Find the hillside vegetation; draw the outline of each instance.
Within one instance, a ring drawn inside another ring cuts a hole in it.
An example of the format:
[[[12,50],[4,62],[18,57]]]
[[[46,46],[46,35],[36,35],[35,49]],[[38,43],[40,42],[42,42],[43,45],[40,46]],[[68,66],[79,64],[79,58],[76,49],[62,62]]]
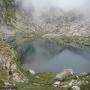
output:
[[[32,41],[40,39],[45,40],[49,42],[52,42],[63,45],[68,46],[76,47],[81,48],[86,48],[90,47],[90,18],[84,17],[79,11],[75,10],[75,12],[71,11],[69,12],[65,12],[59,8],[55,7],[50,8],[47,12],[46,10],[42,15],[41,13],[39,17],[41,21],[39,21],[35,22],[33,18],[32,19],[31,14],[25,14],[25,12],[21,11],[21,9],[16,5],[14,0],[0,0],[0,87],[6,86],[13,87],[11,86],[15,86],[19,89],[18,90],[62,90],[73,90],[72,87],[76,85],[77,86],[83,90],[89,90],[90,88],[90,74],[86,73],[87,74],[75,75],[77,74],[67,76],[62,80],[57,80],[56,77],[57,74],[48,72],[46,73],[35,73],[34,75],[28,70],[24,69],[21,65],[22,61],[22,57],[27,49],[30,48],[31,44]],[[60,83],[56,86],[58,87],[54,86],[54,83],[59,81]],[[73,79],[73,81],[72,85],[68,85],[72,82]],[[57,14],[58,12],[58,16]]]

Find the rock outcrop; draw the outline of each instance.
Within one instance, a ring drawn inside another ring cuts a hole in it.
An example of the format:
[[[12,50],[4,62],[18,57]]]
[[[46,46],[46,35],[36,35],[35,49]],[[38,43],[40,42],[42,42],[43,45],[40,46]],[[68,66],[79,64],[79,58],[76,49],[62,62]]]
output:
[[[56,79],[62,80],[66,78],[64,77],[67,77],[74,74],[72,69],[65,69],[63,72],[56,75]]]
[[[25,82],[23,81],[27,80],[23,73],[20,71],[17,65],[17,63],[16,63],[18,58],[16,54],[15,50],[5,43],[4,42],[0,42],[0,80],[4,81],[2,82],[6,82],[10,83],[11,81],[11,83],[20,82]]]
[[[67,69],[62,72],[56,75],[55,81],[54,81],[53,85],[54,87],[65,88],[63,89],[68,88],[70,88],[70,90],[83,90],[80,88],[84,85],[88,86],[90,84],[89,77],[90,79],[90,74],[86,73],[82,73],[81,75],[78,75],[73,72],[73,70],[69,69],[70,70]],[[86,89],[85,88],[85,90],[86,90]],[[87,90],[88,90],[88,89],[87,88]]]

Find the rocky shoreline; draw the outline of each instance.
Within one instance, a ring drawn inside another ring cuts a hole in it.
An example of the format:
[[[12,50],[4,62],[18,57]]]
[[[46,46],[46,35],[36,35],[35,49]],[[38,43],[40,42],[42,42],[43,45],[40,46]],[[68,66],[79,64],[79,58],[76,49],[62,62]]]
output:
[[[15,86],[19,88],[25,87],[25,88],[29,87],[30,88],[32,87],[32,90],[34,90],[33,88],[38,86],[39,90],[41,90],[39,89],[43,87],[48,89],[46,90],[52,90],[48,88],[48,85],[50,88],[54,88],[53,90],[90,90],[88,89],[80,89],[82,88],[89,87],[90,85],[90,74],[88,73],[84,73],[79,75],[75,73],[74,73],[72,69],[65,69],[64,71],[57,74],[46,72],[48,73],[38,73],[32,70],[26,71],[28,70],[23,70],[23,68],[21,68],[20,64],[17,63],[17,58],[19,57],[15,56],[16,54],[16,53],[13,48],[12,48],[8,45],[5,43],[0,42],[3,44],[0,44],[0,62],[2,70],[0,70],[0,86],[5,85],[5,86],[9,86],[10,87],[14,85]],[[9,61],[8,62],[8,63],[5,62]],[[19,90],[24,90],[22,89],[21,89]],[[21,85],[24,84],[23,86]],[[28,83],[28,87],[27,85]],[[45,89],[41,89],[43,90]]]

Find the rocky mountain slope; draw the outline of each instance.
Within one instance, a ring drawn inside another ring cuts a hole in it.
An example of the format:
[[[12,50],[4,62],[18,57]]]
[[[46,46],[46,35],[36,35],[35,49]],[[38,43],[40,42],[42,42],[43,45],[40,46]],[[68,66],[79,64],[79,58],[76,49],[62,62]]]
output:
[[[0,80],[1,86],[9,85],[10,86],[14,85],[18,87],[19,89],[20,90],[44,90],[80,90],[78,89],[72,89],[76,87],[72,87],[75,86],[79,88],[81,88],[81,90],[89,90],[90,88],[90,74],[85,74],[80,76],[75,74],[71,75],[70,72],[67,76],[67,73],[64,72],[65,77],[61,80],[60,81],[62,74],[61,72],[59,75],[60,76],[57,80],[56,75],[57,74],[49,73],[37,73],[33,75],[32,74],[31,72],[23,69],[20,65],[20,58],[18,58],[18,55],[23,55],[24,51],[30,47],[30,43],[32,40],[39,39],[47,39],[51,41],[53,40],[60,43],[63,43],[63,45],[72,45],[73,47],[76,46],[84,46],[89,47],[90,45],[90,18],[85,17],[80,13],[77,12],[79,11],[73,12],[74,11],[66,12],[62,11],[61,9],[57,9],[55,6],[48,11],[45,12],[39,16],[40,21],[36,20],[37,22],[33,21],[36,19],[34,19],[28,14],[22,13],[21,11],[17,11],[16,15],[16,19],[17,18],[15,22],[12,22],[12,26],[14,27],[8,26],[7,26],[4,24],[0,25]],[[17,52],[13,49],[15,49],[19,52]],[[7,43],[7,42],[10,44],[9,46]],[[29,84],[24,84],[27,83]],[[58,16],[57,14],[58,12]]]
[[[12,85],[17,83],[15,82],[25,82],[25,80],[27,80],[23,73],[21,72],[17,64],[18,57],[16,51],[7,44],[4,42],[0,42],[0,81],[4,82],[2,83],[5,84],[5,82],[8,82],[8,85]]]
[[[44,12],[42,13],[37,17],[36,18],[32,17],[28,14],[26,14],[23,12],[18,12],[17,14],[17,18],[18,18],[16,22],[16,25],[15,25],[17,28],[17,30],[22,30],[22,32],[37,32],[41,31],[39,32],[43,31],[41,32],[45,31],[43,32],[53,33],[62,34],[66,36],[89,36],[90,32],[89,28],[90,18],[85,16],[84,14],[77,10],[73,10],[66,12],[62,10],[61,9],[56,7],[53,7],[51,8],[50,9],[46,11],[42,11]]]

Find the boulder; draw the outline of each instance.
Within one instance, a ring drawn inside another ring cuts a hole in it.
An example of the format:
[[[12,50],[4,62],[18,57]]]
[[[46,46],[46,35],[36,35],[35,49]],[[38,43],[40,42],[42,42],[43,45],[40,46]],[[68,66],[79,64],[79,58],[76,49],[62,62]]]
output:
[[[74,86],[73,85],[72,90],[80,90],[80,87],[76,86]]]
[[[29,72],[33,75],[35,75],[35,71],[31,69],[29,69]]]
[[[72,69],[65,69],[63,72],[56,75],[56,79],[62,80],[65,79],[66,76],[69,76],[74,74]]]
[[[60,85],[60,81],[55,81],[57,82],[54,82],[53,86],[56,87]]]

